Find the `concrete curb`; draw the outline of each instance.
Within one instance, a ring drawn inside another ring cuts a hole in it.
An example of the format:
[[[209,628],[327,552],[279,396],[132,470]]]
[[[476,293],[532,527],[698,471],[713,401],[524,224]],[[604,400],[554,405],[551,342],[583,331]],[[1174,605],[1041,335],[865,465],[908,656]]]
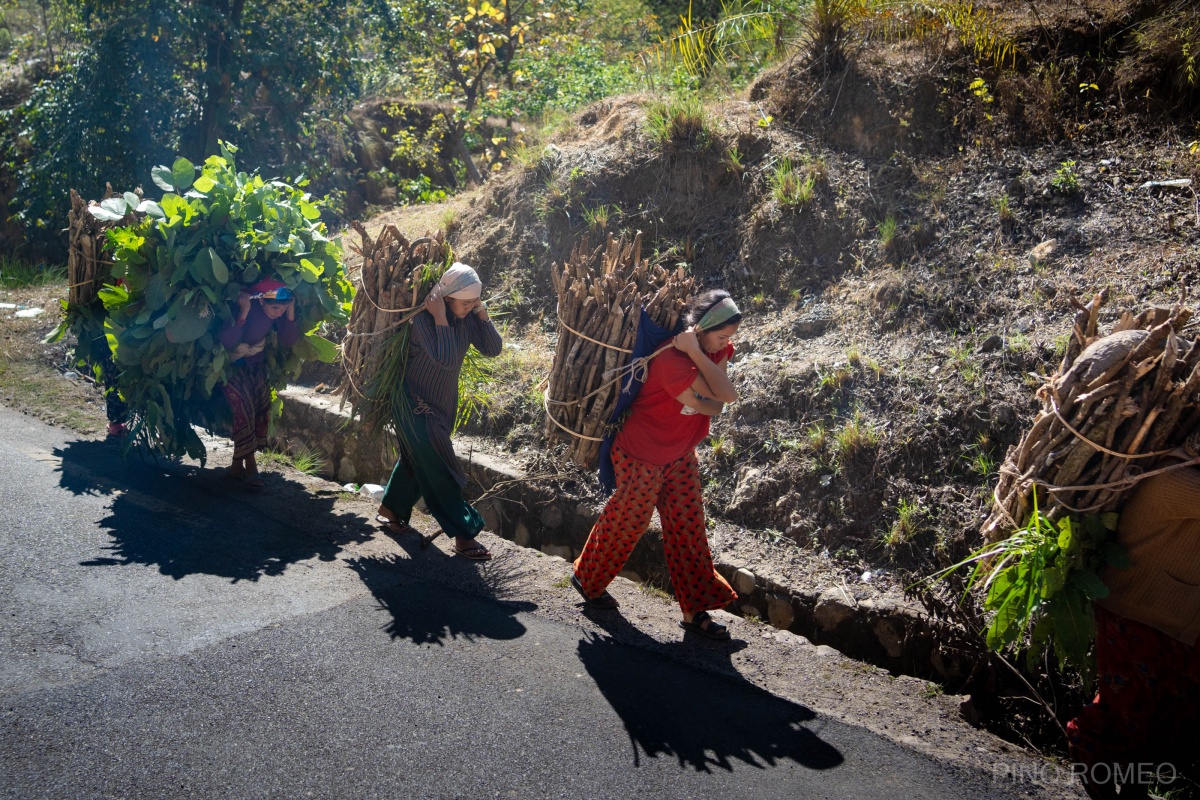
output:
[[[857,598],[847,586],[808,589],[784,585],[780,579],[754,574],[745,564],[718,552],[715,566],[740,593],[736,608],[727,609],[743,616],[754,616],[820,645],[828,645],[855,659],[881,666],[892,672],[959,685],[979,664],[979,651],[963,644],[961,632],[900,597]],[[580,553],[600,509],[525,480],[527,475],[508,463],[474,449],[466,437],[454,443],[470,482],[467,493],[486,519],[486,529],[517,544],[571,561]],[[395,459],[395,443],[368,439],[346,410],[339,409],[340,397],[293,386],[281,393],[286,409],[276,426],[274,447],[285,452],[304,448],[325,456],[325,471],[342,483],[386,483]],[[669,589],[660,531],[653,527],[638,543],[623,575],[635,581]]]

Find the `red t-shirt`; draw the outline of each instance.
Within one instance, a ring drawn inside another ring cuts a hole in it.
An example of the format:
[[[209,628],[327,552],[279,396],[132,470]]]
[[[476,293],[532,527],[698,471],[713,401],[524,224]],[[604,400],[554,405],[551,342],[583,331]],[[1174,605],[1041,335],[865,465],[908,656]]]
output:
[[[634,459],[657,466],[669,464],[681,458],[698,445],[709,433],[710,416],[698,413],[682,414],[684,406],[676,398],[693,384],[699,374],[699,369],[687,354],[673,348],[665,351],[651,360],[647,379],[632,405],[630,416],[616,436],[614,444]],[[706,356],[715,363],[732,357],[733,345],[729,344],[724,350]]]

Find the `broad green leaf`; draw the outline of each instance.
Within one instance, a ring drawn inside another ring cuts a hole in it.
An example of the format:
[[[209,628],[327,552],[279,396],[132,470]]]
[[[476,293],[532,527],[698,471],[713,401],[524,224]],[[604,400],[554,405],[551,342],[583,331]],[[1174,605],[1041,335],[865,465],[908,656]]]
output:
[[[211,263],[211,271],[216,281],[221,284],[227,283],[229,279],[229,272],[225,263],[213,248],[209,247],[208,250]]]
[[[52,344],[61,340],[65,335],[69,328],[69,322],[64,319],[54,330],[41,340],[45,344]]]
[[[1128,568],[1130,565],[1129,557],[1125,548],[1116,542],[1107,542],[1102,548],[1104,562],[1116,568]]]
[[[1013,640],[1017,621],[1022,616],[1021,611],[1022,595],[1018,592],[1012,592],[1006,602],[1000,607],[987,630],[986,639],[987,647],[997,653]]]
[[[1043,573],[1043,577],[1042,598],[1048,598],[1062,589],[1065,584],[1067,578],[1063,569],[1058,567],[1049,567]]]
[[[308,283],[317,283],[320,279],[321,274],[323,271],[323,265],[318,265],[308,259],[301,259],[300,264],[301,265],[300,274],[303,280]]]
[[[1103,582],[1095,573],[1088,570],[1074,570],[1071,574],[1069,579],[1072,585],[1079,589],[1090,600],[1104,599],[1110,592]]]
[[[1091,605],[1081,591],[1069,588],[1056,596],[1050,604],[1047,612],[1054,625],[1053,642],[1061,665],[1071,664],[1084,672],[1090,672],[1090,664],[1087,655],[1095,634]]]
[[[198,192],[207,194],[217,183],[207,175],[202,175],[195,180],[192,188]]]
[[[247,266],[243,272],[241,282],[245,284],[252,284],[258,280],[260,273],[259,267],[256,264],[252,263]]]
[[[300,207],[301,213],[305,219],[313,220],[320,218],[320,210],[315,205],[310,202],[304,201],[300,201]]]
[[[164,166],[157,166],[152,169],[151,174],[153,182],[161,189],[166,192],[175,192],[174,178],[172,170],[168,167]]]
[[[132,192],[124,192],[122,196],[127,204],[128,208],[135,209],[140,205],[142,199]]]
[[[163,307],[167,301],[167,290],[166,281],[163,275],[159,274],[150,279],[146,286],[145,293],[145,300],[147,307],[150,311],[157,311]]]
[[[116,213],[101,205],[93,205],[88,207],[88,212],[101,221],[110,222],[120,221],[125,216],[124,213]]]
[[[203,307],[205,314],[194,305],[184,305],[176,318],[167,323],[166,330],[167,340],[175,344],[182,344],[194,341],[206,332],[214,318],[205,303]]]
[[[1119,514],[1113,512],[1109,512],[1100,515],[1101,522],[1106,530],[1115,532],[1117,529],[1119,518]]]
[[[183,214],[188,205],[187,201],[178,194],[171,193],[164,196],[161,201],[161,206],[166,215],[170,217]]]
[[[304,338],[313,348],[316,354],[317,360],[324,363],[331,363],[337,358],[337,346],[333,343],[319,336],[310,334]]]
[[[213,252],[211,248],[202,248],[196,255],[189,269],[189,272],[197,283],[202,284],[210,284],[215,282],[215,278],[211,256]]]
[[[129,212],[129,206],[124,197],[110,197],[100,202],[100,207],[116,215],[118,219],[122,218]]]
[[[1070,521],[1070,517],[1064,517],[1060,524],[1060,532],[1057,541],[1058,547],[1065,552],[1070,550],[1074,542],[1074,535],[1072,526]]]
[[[180,157],[174,163],[171,169],[173,180],[173,184],[176,192],[184,192],[192,185],[195,178],[195,167],[187,158]]]
[[[164,218],[166,216],[162,207],[157,203],[151,200],[143,200],[137,207],[137,212],[147,214],[151,217],[158,219]]]

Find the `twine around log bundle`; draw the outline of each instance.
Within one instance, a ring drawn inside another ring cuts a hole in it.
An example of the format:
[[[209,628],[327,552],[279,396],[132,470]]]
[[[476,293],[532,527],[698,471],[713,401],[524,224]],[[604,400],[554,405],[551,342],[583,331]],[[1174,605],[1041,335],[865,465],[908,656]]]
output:
[[[1107,336],[1098,335],[1098,314],[1107,298],[1104,292],[1095,295],[1086,305],[1072,299],[1077,310],[1068,346],[1059,370],[1036,393],[1042,407],[1027,434],[1006,455],[995,491],[993,509],[981,530],[987,542],[1001,540],[1027,524],[1033,511],[1035,490],[1038,511],[1056,520],[1069,513],[1091,514],[1118,510],[1132,486],[1155,473],[1199,463],[1200,445],[1200,344],[1182,336],[1193,311],[1185,305],[1185,296],[1171,308],[1152,306],[1136,316],[1126,310]],[[1165,466],[1153,461],[1177,450],[1182,457]]]
[[[632,367],[630,360],[643,306],[653,321],[668,330],[675,328],[694,289],[694,280],[681,265],[670,271],[641,257],[642,237],[640,231],[631,242],[608,235],[604,244],[593,250],[586,235],[574,248],[567,263],[552,266],[551,274],[557,294],[559,331],[552,367],[545,383],[546,428],[548,436],[568,440],[568,457],[582,468],[593,469],[598,461],[600,444],[620,393],[622,380]]]

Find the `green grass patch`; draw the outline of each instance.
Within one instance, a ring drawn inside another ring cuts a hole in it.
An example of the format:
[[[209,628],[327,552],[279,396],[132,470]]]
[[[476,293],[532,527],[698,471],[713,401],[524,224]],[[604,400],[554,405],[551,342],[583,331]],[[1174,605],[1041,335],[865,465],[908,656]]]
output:
[[[9,256],[0,255],[0,289],[16,289],[44,286],[66,282],[67,277],[67,269],[65,265],[59,264],[33,263]]]

